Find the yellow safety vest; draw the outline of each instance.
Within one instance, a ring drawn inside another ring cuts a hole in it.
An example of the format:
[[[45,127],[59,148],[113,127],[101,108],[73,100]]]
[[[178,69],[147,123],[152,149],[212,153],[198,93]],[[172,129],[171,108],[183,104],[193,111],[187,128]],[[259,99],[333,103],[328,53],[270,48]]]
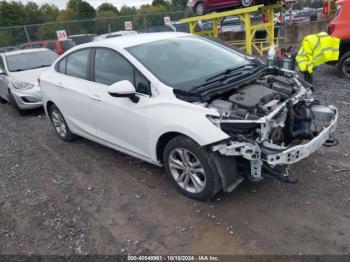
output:
[[[306,36],[301,43],[301,47],[298,52],[296,58],[297,63],[299,68],[301,72],[309,72],[310,74],[313,72],[314,68],[329,61],[337,61],[339,57],[339,53],[340,39],[330,36],[324,32],[320,33]]]

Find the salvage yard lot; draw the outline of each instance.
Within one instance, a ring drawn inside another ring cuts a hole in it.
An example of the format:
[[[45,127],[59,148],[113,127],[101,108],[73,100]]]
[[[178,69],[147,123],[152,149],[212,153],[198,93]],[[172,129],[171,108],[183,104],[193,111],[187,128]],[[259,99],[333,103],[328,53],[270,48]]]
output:
[[[56,136],[48,120],[40,110],[31,112],[21,117],[8,105],[0,105],[0,254],[118,254],[122,252],[134,254],[168,254],[170,249],[172,254],[350,254],[350,131],[350,81],[337,78],[333,67],[326,65],[318,69],[315,74],[316,97],[339,108],[340,118],[336,137],[341,141],[337,147],[323,147],[309,158],[297,164],[293,169],[300,180],[296,185],[283,184],[268,178],[258,185],[245,182],[229,195],[221,193],[211,202],[196,202],[180,194],[165,177],[162,169],[83,139],[70,143],[63,142]]]

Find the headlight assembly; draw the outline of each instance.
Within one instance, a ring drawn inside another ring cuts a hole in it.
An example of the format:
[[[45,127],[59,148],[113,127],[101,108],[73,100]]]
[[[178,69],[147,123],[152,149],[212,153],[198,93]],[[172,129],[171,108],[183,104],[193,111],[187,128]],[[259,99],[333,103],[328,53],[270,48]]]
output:
[[[33,88],[34,86],[34,84],[23,82],[13,80],[12,83],[14,88],[24,90],[28,90]]]

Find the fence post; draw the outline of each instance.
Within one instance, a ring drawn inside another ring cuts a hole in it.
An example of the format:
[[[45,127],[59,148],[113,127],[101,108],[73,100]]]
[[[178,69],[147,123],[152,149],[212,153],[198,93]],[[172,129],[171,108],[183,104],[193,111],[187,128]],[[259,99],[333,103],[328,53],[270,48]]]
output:
[[[147,28],[147,22],[146,17],[147,16],[143,15],[143,21],[145,31]]]
[[[28,31],[26,26],[23,26],[27,39],[28,42],[31,43],[31,39],[30,39]]]

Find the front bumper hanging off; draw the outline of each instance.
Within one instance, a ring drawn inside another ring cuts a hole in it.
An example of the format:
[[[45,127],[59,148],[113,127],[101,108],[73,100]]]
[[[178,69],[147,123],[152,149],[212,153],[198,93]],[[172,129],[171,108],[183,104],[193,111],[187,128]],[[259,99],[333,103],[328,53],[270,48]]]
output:
[[[312,107],[311,110],[315,119],[321,121],[327,121],[328,123],[318,134],[318,135],[308,142],[304,144],[298,145],[288,148],[274,145],[274,147],[272,150],[267,146],[269,153],[264,158],[265,162],[270,165],[288,165],[293,164],[299,161],[308,157],[324,144],[332,135],[336,129],[338,118],[338,111],[336,107],[332,106],[322,106],[318,105]],[[264,143],[262,150],[264,153]],[[277,153],[272,153],[274,151]]]
[[[250,161],[250,174],[249,178],[254,181],[258,181],[262,179],[262,169],[264,165],[272,168],[276,166],[290,165],[300,161],[308,157],[324,144],[332,135],[336,129],[338,118],[338,111],[336,107],[332,106],[315,105],[310,108],[313,115],[314,121],[321,121],[325,123],[322,128],[315,137],[306,143],[289,147],[285,147],[266,142],[259,143],[252,141],[239,142],[237,141],[231,141],[213,146],[211,151],[216,151],[225,156],[240,156]]]

